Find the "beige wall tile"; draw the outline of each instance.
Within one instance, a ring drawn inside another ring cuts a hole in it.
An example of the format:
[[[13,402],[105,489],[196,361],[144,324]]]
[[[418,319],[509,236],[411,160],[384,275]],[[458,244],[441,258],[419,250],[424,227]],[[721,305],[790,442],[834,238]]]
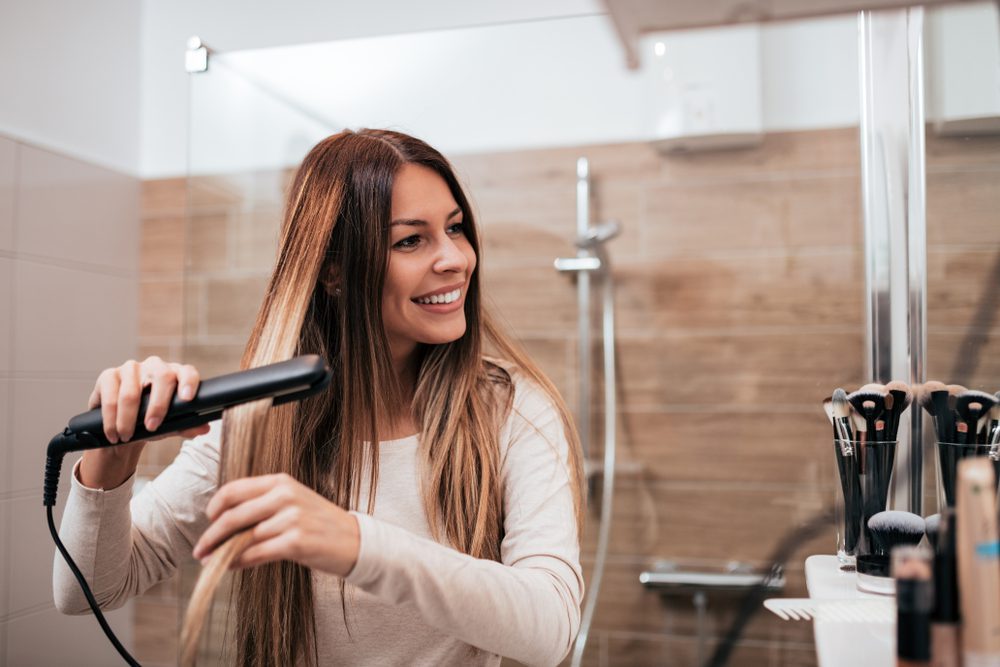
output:
[[[167,217],[143,218],[142,225],[140,255],[140,269],[143,274],[164,273],[178,276],[185,271],[185,258],[187,222],[183,215]]]
[[[617,272],[618,316],[620,330],[667,330],[731,328],[737,330],[750,327],[860,326],[863,319],[863,306],[860,296],[863,277],[860,252],[832,250],[828,252],[793,252],[772,256],[734,255],[730,257],[680,258],[621,266]]]
[[[990,329],[977,331],[967,330],[942,331],[930,330],[927,335],[927,374],[929,379],[938,379],[950,383],[961,384],[969,388],[993,393],[1000,389],[1000,320]]]
[[[15,193],[17,180],[16,174],[18,143],[0,136],[0,250],[12,251],[14,246]]]
[[[516,335],[523,337],[544,337],[544,333],[557,333],[564,336],[575,330],[577,313],[576,308],[576,290],[568,278],[557,273],[550,264],[539,266],[526,266],[515,269],[495,268],[486,268],[482,275],[487,306],[494,306],[497,313]]]
[[[615,557],[633,555],[684,561],[726,562],[732,560],[754,563],[764,563],[781,537],[787,532],[834,502],[834,487],[705,483],[622,483],[616,486],[615,507],[609,550]],[[600,498],[594,497],[589,513],[590,521],[584,533],[583,553],[594,553],[597,537],[596,508]],[[808,543],[801,552],[802,560],[810,553],[829,552],[833,547],[835,533],[832,520],[830,533]]]
[[[9,522],[10,558],[7,564],[9,571],[9,611],[12,616],[33,611],[53,603],[52,582],[52,556],[55,552],[55,547],[48,529],[46,520],[37,496],[9,500]],[[64,494],[55,512],[56,526],[60,524],[65,498]]]
[[[138,285],[134,279],[19,260],[15,264],[14,322],[15,370],[24,372],[93,373],[110,366],[116,366],[135,355]]]
[[[14,328],[14,313],[13,309],[14,301],[14,279],[15,261],[0,256],[0,313],[4,314],[0,324],[0,372],[6,372],[11,370],[13,336]]]
[[[0,418],[3,422],[0,426],[0,465],[2,469],[0,473],[0,497],[4,497],[10,489],[11,479],[11,463],[13,444],[13,430],[11,425],[13,414],[11,387],[13,383],[13,379],[6,377],[0,377]],[[0,557],[4,553],[0,549]]]
[[[797,485],[834,482],[832,438],[829,423],[824,417],[818,400],[814,408],[795,407],[783,409],[772,406],[753,411],[721,406],[701,412],[627,412],[620,417],[623,429],[620,445],[623,455],[640,463],[651,479],[700,483],[724,482]]]
[[[1000,246],[981,246],[977,248],[957,248],[929,247],[927,253],[928,280],[927,299],[927,321],[929,329],[962,330],[971,327],[978,329],[1000,326],[1000,293],[995,286],[1000,283]]]
[[[180,337],[183,333],[183,280],[179,277],[175,280],[142,280],[139,285],[139,298],[141,306],[139,310],[138,335],[142,337]]]
[[[650,569],[652,565],[620,561],[612,561],[607,564],[600,592],[601,603],[597,609],[592,627],[601,632],[661,633],[665,635],[693,637],[698,635],[698,617],[692,601],[693,591],[673,589],[668,594],[639,584],[639,573]],[[762,608],[748,623],[741,638],[747,640],[811,642],[813,633],[811,623],[786,623]],[[732,622],[743,599],[743,592],[709,591],[705,627],[708,636],[715,637],[722,635]],[[798,569],[786,572],[787,587],[773,595],[783,597],[807,597],[804,573],[799,562]],[[691,565],[678,567],[686,571],[700,571],[719,572],[717,567]]]
[[[229,244],[234,270],[269,271],[274,267],[282,221],[282,210],[275,206],[259,206],[234,217]]]
[[[228,247],[230,219],[233,213],[227,210],[197,213],[189,215],[187,233],[189,239],[187,261],[187,269],[192,272],[218,271],[229,267],[229,245]]]
[[[979,246],[983,244],[1000,244],[1000,224],[997,220],[997,212],[1000,208],[1000,157],[998,157],[998,169],[963,172],[931,172],[927,174],[926,211],[927,247],[954,245]]]
[[[41,489],[46,458],[46,448],[50,439],[64,429],[70,418],[87,410],[88,400],[96,382],[97,372],[92,379],[33,379],[19,378],[12,381],[12,446],[10,462],[11,490],[16,492]],[[68,466],[78,455],[69,455],[63,469],[65,474],[60,481],[60,498],[65,499],[70,483]]]
[[[621,633],[610,636],[607,641],[607,667],[647,667],[668,665],[680,667],[696,667],[698,663],[698,647],[696,638],[651,635],[639,636]],[[760,667],[771,665],[786,667],[810,667],[816,665],[815,651],[810,644],[793,645],[767,642],[741,642],[733,651],[727,663],[733,667]],[[716,641],[710,641],[707,645],[707,652],[701,659],[708,660]]]
[[[995,136],[957,137],[941,137],[932,132],[926,132],[925,145],[928,175],[934,171],[973,169],[979,167],[1000,165],[1000,137]]]
[[[212,336],[221,335],[233,335],[244,339],[248,337],[263,300],[268,280],[266,276],[255,276],[245,278],[215,279],[208,282],[206,286],[205,325],[205,333]]]
[[[143,217],[180,217],[185,215],[187,211],[187,184],[185,178],[171,178],[167,179],[146,180],[142,182],[141,191],[141,208]]]
[[[673,184],[649,188],[646,192],[644,216],[644,244],[649,255],[701,253],[729,250],[752,250],[856,246],[861,242],[860,184],[856,175],[697,185]]]
[[[10,561],[10,542],[9,538],[10,526],[9,519],[13,502],[3,497],[0,501],[0,559],[2,559],[0,566],[0,619],[4,619],[8,616],[9,606],[10,572],[7,565]],[[4,634],[0,629],[0,635]]]
[[[54,665],[72,665],[76,667],[105,667],[122,663],[122,659],[107,639],[92,616],[64,616],[54,609],[49,609],[10,620],[7,625],[8,644],[5,665],[29,667],[50,667]],[[104,614],[116,634],[127,648],[133,646],[132,617],[132,605]]]
[[[136,653],[134,657],[144,665],[158,664],[171,665],[178,663],[179,649],[178,619],[182,617],[183,611],[176,602],[153,600],[146,596],[137,600],[135,604],[135,637]]]
[[[20,150],[17,213],[17,251],[57,259],[78,261],[135,271],[138,263],[139,231],[139,180],[62,155],[22,144]]]
[[[726,405],[730,404],[772,406],[777,403],[817,405],[838,386],[860,386],[863,382],[863,333],[859,326],[855,332],[806,333],[798,334],[787,331],[746,333],[636,337],[621,336],[616,340],[620,364],[619,380],[624,399],[629,406]]]
[[[190,342],[185,345],[183,361],[196,367],[203,378],[239,371],[240,363],[245,344],[202,344]]]

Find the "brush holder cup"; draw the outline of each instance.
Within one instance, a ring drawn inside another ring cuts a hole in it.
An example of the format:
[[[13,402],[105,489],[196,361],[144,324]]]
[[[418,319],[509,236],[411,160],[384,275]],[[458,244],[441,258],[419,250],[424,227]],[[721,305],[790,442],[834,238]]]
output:
[[[878,552],[868,528],[868,519],[887,508],[890,484],[897,446],[897,442],[887,442],[855,440],[851,441],[835,440],[833,444],[839,480],[836,507],[837,543],[837,554],[842,567],[856,566],[858,556],[866,556]]]
[[[938,506],[940,511],[946,506],[950,508],[955,508],[955,496],[958,462],[963,459],[979,456],[986,456],[992,461],[996,478],[1000,481],[1000,451],[987,444],[966,444],[942,442],[937,442],[935,446],[937,453]]]

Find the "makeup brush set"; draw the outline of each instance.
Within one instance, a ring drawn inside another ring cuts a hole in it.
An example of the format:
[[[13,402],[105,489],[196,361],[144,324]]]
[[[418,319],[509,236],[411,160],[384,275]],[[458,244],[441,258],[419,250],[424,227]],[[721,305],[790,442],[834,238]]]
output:
[[[940,486],[947,506],[954,507],[958,461],[982,455],[993,461],[996,476],[1000,477],[1000,391],[992,395],[986,392],[967,389],[960,385],[948,385],[935,381],[928,381],[921,386],[918,398],[919,403],[933,419],[936,435],[936,442]]]
[[[834,449],[843,500],[838,555],[843,565],[853,566],[888,577],[888,554],[892,545],[888,541],[896,536],[901,513],[886,513],[889,491],[896,455],[898,430],[903,414],[911,404],[913,392],[905,383],[895,381],[885,385],[870,383],[849,394],[839,387],[824,403],[824,408],[833,427]],[[910,521],[901,524],[903,534],[915,524]],[[923,525],[918,529],[922,538]]]

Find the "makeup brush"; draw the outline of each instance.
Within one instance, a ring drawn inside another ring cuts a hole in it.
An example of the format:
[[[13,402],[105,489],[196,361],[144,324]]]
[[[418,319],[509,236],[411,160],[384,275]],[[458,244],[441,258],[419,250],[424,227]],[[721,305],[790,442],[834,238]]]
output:
[[[981,419],[997,404],[997,399],[992,395],[982,391],[969,390],[959,394],[956,398],[955,410],[966,424],[970,444],[980,444],[979,432]]]
[[[957,425],[960,419],[956,411],[957,397],[967,391],[967,388],[961,385],[953,384],[947,385],[948,395],[948,404],[953,427],[953,434],[957,429]]]
[[[886,406],[890,416],[887,419],[887,441],[896,441],[901,416],[911,404],[913,395],[911,388],[906,384],[900,381],[892,381],[886,385],[886,389],[889,395],[886,399],[892,398],[891,406]]]
[[[935,430],[938,442],[949,442],[951,437],[948,415],[947,398],[948,394],[946,385],[937,381],[927,381],[921,387],[919,395],[920,405],[934,418]]]
[[[866,432],[871,433],[874,431],[874,421],[882,417],[885,410],[885,402],[886,396],[884,393],[874,390],[867,390],[861,389],[848,395],[848,400],[851,405],[858,413],[864,417],[866,424]]]
[[[859,574],[858,581],[859,588],[873,592],[884,593],[891,592],[883,582],[890,576],[889,555],[894,547],[904,545],[914,545],[919,543],[925,534],[925,523],[923,517],[907,512],[889,510],[880,512],[870,517],[866,522],[866,528],[871,537],[869,545],[871,553],[859,554],[856,558],[856,566]],[[864,577],[878,577],[883,579],[870,580]]]
[[[850,423],[850,415],[851,407],[845,390],[837,387],[831,398],[831,411],[835,434],[839,445],[835,450],[844,501],[844,546],[847,553],[853,555],[856,551],[861,525],[861,490],[860,486],[858,453],[853,444],[853,435]]]
[[[880,555],[888,556],[894,547],[904,545],[917,545],[923,538],[926,531],[926,521],[918,515],[908,512],[893,510],[878,512],[867,521],[873,537],[873,552]]]
[[[845,389],[839,388],[834,391],[831,400],[831,406],[835,429],[835,434],[840,440],[852,443],[854,439],[851,423],[851,408]]]

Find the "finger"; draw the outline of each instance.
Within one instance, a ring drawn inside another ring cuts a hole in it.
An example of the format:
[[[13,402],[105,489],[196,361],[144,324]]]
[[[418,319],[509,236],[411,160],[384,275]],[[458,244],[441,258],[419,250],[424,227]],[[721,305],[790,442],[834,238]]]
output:
[[[183,400],[189,400],[194,397],[200,382],[200,374],[194,366],[187,364],[181,364],[174,363],[170,364],[177,376],[178,380],[178,396]]]
[[[93,409],[101,405],[101,395],[100,391],[101,387],[101,380],[104,376],[104,372],[99,376],[91,393],[88,399],[88,409]]]
[[[142,378],[148,379],[151,389],[146,411],[144,424],[147,430],[154,431],[159,427],[168,411],[173,394],[177,384],[177,378],[173,369],[157,357],[151,357],[142,364]]]
[[[118,393],[118,412],[116,422],[117,430],[122,442],[128,441],[134,433],[141,394],[141,390],[139,374],[139,365],[135,360],[130,360],[120,367],[120,385]]]
[[[293,532],[283,532],[277,536],[251,545],[235,558],[231,565],[231,569],[241,569],[255,566],[269,562],[283,560],[294,560],[298,552],[297,537]]]
[[[292,481],[290,476],[283,474],[275,474],[244,478],[230,482],[222,486],[213,497],[206,508],[206,514],[210,521],[215,521],[221,513],[236,505],[266,493],[276,486],[288,483]],[[291,500],[291,493],[286,492],[286,502]]]
[[[277,493],[273,490],[239,504],[225,511],[206,529],[193,550],[193,556],[199,559],[206,556],[233,534],[257,524],[272,517],[288,504],[281,493]]]
[[[275,537],[298,523],[301,517],[301,512],[297,506],[279,508],[272,516],[261,521],[254,526],[252,530],[253,542],[261,542]]]
[[[102,373],[99,379],[100,395],[100,403],[105,434],[110,444],[118,444],[117,416],[118,396],[120,381],[118,369],[109,369]]]

